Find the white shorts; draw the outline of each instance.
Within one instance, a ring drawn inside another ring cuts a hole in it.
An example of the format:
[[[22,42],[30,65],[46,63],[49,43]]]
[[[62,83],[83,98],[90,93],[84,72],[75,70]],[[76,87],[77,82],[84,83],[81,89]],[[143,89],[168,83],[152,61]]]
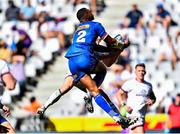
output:
[[[133,129],[136,127],[141,126],[143,126],[145,121],[144,117],[138,117],[138,118],[137,122],[129,126],[128,128],[132,130]]]

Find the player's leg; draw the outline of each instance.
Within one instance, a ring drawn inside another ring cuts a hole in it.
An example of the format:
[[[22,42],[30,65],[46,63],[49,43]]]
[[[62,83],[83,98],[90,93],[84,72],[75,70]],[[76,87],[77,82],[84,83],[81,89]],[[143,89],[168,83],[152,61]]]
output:
[[[0,116],[0,133],[5,133],[14,134],[15,132],[13,128],[10,124],[4,117]]]
[[[74,82],[72,75],[71,77],[70,75],[66,77],[64,82],[60,89],[57,90],[52,93],[42,107],[38,109],[37,113],[39,114],[43,114],[47,108],[51,105],[52,105],[58,101],[61,97],[62,96],[70,90],[72,89],[73,85],[73,80]]]
[[[85,107],[87,110],[88,111],[91,113],[95,112],[94,111],[94,108],[92,102],[92,94],[91,96],[90,92],[88,92],[86,88],[81,84],[83,83],[77,82],[79,83],[75,83],[74,86],[75,86],[81,90],[82,91],[86,93],[86,96],[84,96],[85,106]]]
[[[91,78],[91,76],[86,74],[84,71],[90,72],[89,73],[93,71],[98,64],[98,62],[95,58],[88,55],[80,55],[82,56],[73,57],[70,59],[69,60],[69,68],[72,74],[76,75],[75,80],[76,81],[78,82],[79,81],[85,86],[92,95],[93,97],[94,95],[95,102],[105,111],[112,117],[116,116],[117,119],[120,115],[120,114],[116,107],[114,106],[113,108],[109,103],[106,98],[108,98],[106,94],[103,94],[99,91],[95,81]],[[99,82],[103,80],[99,79]]]
[[[116,107],[111,101],[107,95],[101,90],[102,91],[98,90],[98,89],[95,82],[93,81],[89,75],[85,74],[80,80],[83,85],[84,83],[84,85],[91,93],[94,97],[95,101],[97,104],[98,105],[108,114],[112,117],[115,121],[116,122],[122,126],[122,128],[126,128],[129,127],[130,123],[135,123],[137,121],[137,117],[136,119],[132,119],[124,117],[122,117],[120,113]]]
[[[95,100],[96,103],[105,111],[112,117],[117,116],[117,117],[121,115],[120,114],[118,110],[113,108],[112,109],[112,105],[110,105],[110,100],[106,98],[108,98],[108,96],[106,94],[101,92],[96,85],[95,81],[93,80],[92,79],[89,75],[85,74],[80,80],[80,82],[90,91],[93,96]]]
[[[95,70],[94,70],[89,73],[96,74],[94,78],[92,79],[97,83],[95,84],[99,87],[102,83],[105,77],[106,73],[106,69],[105,65],[101,62],[99,62],[96,67]],[[86,88],[79,82],[74,85],[79,88],[81,90],[87,93],[87,96],[84,97],[85,102],[85,106],[88,111],[92,113],[93,113],[94,110],[92,102],[92,97],[91,93],[87,92]],[[95,64],[97,63],[92,63]]]
[[[112,47],[105,47],[100,45],[96,45],[95,49],[98,53],[97,52],[97,57],[101,60],[103,60],[104,64],[108,67],[109,67],[114,63],[115,63],[121,52],[130,45],[130,41],[129,40],[126,36],[124,37],[123,37],[119,34],[114,37],[119,43],[120,41],[120,46],[113,46],[112,44]],[[102,53],[102,52],[106,52],[107,53]],[[123,43],[127,42],[126,43],[126,44]],[[124,44],[121,44],[122,43]]]
[[[98,59],[103,61],[106,66],[109,67],[114,63],[115,63],[117,59],[122,51],[122,50],[115,48],[106,47],[101,45],[95,45],[95,54]]]
[[[108,67],[109,67],[116,62],[117,59],[122,51],[118,49],[114,49],[112,48],[109,54],[111,56],[103,59],[102,58],[103,63]]]

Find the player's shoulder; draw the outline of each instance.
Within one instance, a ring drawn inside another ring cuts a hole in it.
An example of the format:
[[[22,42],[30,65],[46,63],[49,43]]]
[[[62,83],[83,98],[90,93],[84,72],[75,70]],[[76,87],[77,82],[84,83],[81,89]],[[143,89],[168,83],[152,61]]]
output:
[[[92,24],[97,26],[101,26],[103,25],[99,22],[94,20],[89,22],[92,23]]]
[[[152,84],[149,82],[145,80],[144,83],[149,86],[152,87]]]
[[[128,85],[136,82],[136,80],[132,78],[128,79],[127,82],[126,80],[124,84],[127,84]]]

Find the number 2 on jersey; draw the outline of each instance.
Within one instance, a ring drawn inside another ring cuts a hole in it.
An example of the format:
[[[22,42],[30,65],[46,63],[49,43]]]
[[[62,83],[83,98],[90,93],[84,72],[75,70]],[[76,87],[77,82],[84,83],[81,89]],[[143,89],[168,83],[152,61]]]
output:
[[[76,41],[77,42],[85,42],[86,31],[84,30],[78,32],[78,37]]]

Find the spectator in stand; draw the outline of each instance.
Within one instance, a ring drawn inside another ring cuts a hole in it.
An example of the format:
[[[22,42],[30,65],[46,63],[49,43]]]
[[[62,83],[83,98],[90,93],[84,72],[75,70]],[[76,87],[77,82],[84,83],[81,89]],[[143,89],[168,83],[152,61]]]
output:
[[[131,55],[130,50],[129,48],[126,48],[119,56],[117,60],[117,64],[122,65],[125,69],[129,70],[129,72],[133,71],[131,70],[130,59],[130,53]]]
[[[29,48],[31,45],[32,41],[28,34],[27,33],[27,32],[22,29],[19,29],[15,26],[13,26],[12,29],[12,31],[17,31],[19,35],[19,39],[17,43],[16,44],[14,52],[13,50],[12,61],[12,73],[13,75],[17,80],[19,84],[20,88],[20,92],[19,96],[16,97],[19,99],[21,99],[24,95],[25,91],[27,90],[26,85],[26,79],[24,67],[24,64],[26,60],[29,49]]]
[[[51,9],[49,5],[47,5],[45,0],[38,0],[39,3],[38,4],[36,8],[36,14],[38,18],[39,16],[42,12],[45,13],[46,16],[50,16]]]
[[[19,35],[19,40],[16,44],[16,49],[13,53],[13,57],[17,56],[15,57],[19,58],[17,57],[25,57],[25,59],[23,60],[26,60],[27,53],[29,49],[30,45],[31,47],[32,41],[30,37],[27,33],[27,32],[22,29],[19,29],[15,26],[13,26],[12,29],[12,31],[17,31]],[[24,64],[25,61],[23,61]]]
[[[60,55],[64,50],[65,46],[65,36],[63,30],[61,28],[62,25],[59,24],[62,22],[58,22],[58,19],[54,19],[50,21],[46,20],[46,15],[43,11],[42,13],[40,13],[38,20],[39,23],[38,24],[37,31],[38,35],[44,39],[45,40],[52,38],[57,38],[59,42],[59,51]]]
[[[32,6],[31,1],[32,0],[26,0],[26,4],[22,6],[24,7],[21,8],[21,13],[20,11],[21,15],[21,19],[25,21],[28,21],[31,25],[32,22],[36,20],[36,7]]]
[[[127,14],[125,18],[125,24],[124,22],[125,27],[134,28],[138,28],[143,26],[143,14],[141,10],[139,10],[137,4],[133,4],[132,7],[132,8]]]
[[[161,46],[159,50],[160,50],[159,62],[165,61],[167,60],[171,61],[172,70],[174,70],[176,66],[178,60],[176,46],[173,44],[172,39],[173,38],[169,37],[168,36],[167,43],[165,43],[165,44]]]
[[[15,19],[15,21],[20,19],[20,8],[16,6],[13,0],[9,0],[8,3],[8,7],[5,12],[5,16],[7,21],[14,21]]]
[[[10,62],[11,56],[11,52],[7,45],[5,41],[5,39],[1,38],[0,39],[0,59],[2,59],[8,62]]]
[[[19,100],[22,99],[22,98],[25,94],[26,90],[27,92],[26,83],[26,78],[24,66],[24,62],[23,64],[24,60],[22,56],[21,58],[23,59],[21,61],[20,58],[17,60],[14,58],[13,57],[11,72],[14,77],[17,81],[19,85],[20,91],[20,93],[15,97]]]
[[[170,131],[170,133],[180,133],[180,114],[179,116],[180,110],[180,93],[178,93],[175,98],[173,103],[170,105],[168,113],[170,117],[172,123]]]
[[[30,104],[29,104],[25,106],[21,106],[19,107],[33,114],[36,114],[37,113],[37,109],[41,107],[41,106],[40,102],[36,100],[36,97],[32,96],[34,97],[31,97],[29,101],[30,101]]]
[[[155,17],[155,21],[160,23],[164,26],[163,27],[167,29],[167,33],[168,35],[168,30],[170,26],[174,26],[178,24],[173,20],[172,19],[172,18],[169,12],[164,8],[163,3],[162,5],[161,3],[157,5],[157,13]]]

